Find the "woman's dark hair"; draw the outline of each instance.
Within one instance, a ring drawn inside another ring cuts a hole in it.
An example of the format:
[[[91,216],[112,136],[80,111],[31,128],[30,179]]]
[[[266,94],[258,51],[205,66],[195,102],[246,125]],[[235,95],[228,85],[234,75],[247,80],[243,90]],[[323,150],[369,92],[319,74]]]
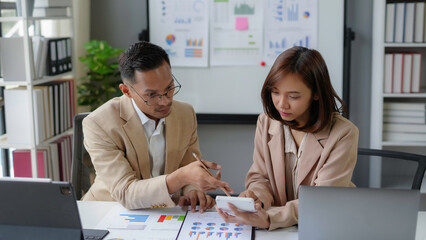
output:
[[[345,105],[341,98],[336,93],[332,86],[326,64],[320,53],[315,50],[302,47],[292,47],[279,55],[275,61],[268,75],[265,80],[261,93],[262,102],[265,113],[271,118],[280,121],[284,124],[294,129],[306,132],[318,132],[330,123],[334,112],[346,113]],[[319,100],[312,100],[308,122],[304,126],[300,126],[296,121],[286,121],[282,119],[278,111],[274,106],[271,95],[271,90],[277,82],[282,80],[288,74],[298,74],[304,81],[304,82],[312,92],[312,96],[317,95]],[[337,106],[336,100],[340,102],[341,108]]]
[[[145,41],[141,41],[133,44],[124,52],[120,56],[118,62],[122,80],[127,81],[132,84],[135,83],[134,75],[136,70],[141,71],[145,71],[152,70],[161,66],[165,61],[170,67],[170,63],[168,55],[165,50],[158,46],[151,43]]]

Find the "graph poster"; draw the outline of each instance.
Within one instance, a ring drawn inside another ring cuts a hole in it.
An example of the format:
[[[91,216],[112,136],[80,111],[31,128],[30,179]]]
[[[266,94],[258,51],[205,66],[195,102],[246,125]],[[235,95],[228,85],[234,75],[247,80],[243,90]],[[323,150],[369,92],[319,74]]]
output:
[[[263,46],[263,1],[253,0],[211,0],[210,13],[210,60],[212,66],[247,65],[254,65],[258,66],[262,60],[263,54],[262,50]]]
[[[221,240],[248,240],[252,239],[252,226],[245,225],[233,223],[225,223],[222,219],[217,212],[206,212],[202,214],[198,212],[194,213],[188,211],[186,218],[178,237],[177,240]]]
[[[136,240],[137,239],[150,239],[154,240],[159,239],[175,239],[183,222],[184,222],[186,212],[179,208],[170,208],[142,210],[129,210],[120,205],[115,205],[108,213],[97,226],[98,229],[107,229],[110,231],[109,238],[130,239]]]
[[[285,50],[294,46],[303,46],[309,48],[317,48],[318,40],[318,5],[317,0],[266,0],[264,8],[265,10],[264,19],[265,23],[264,50],[264,56],[266,63],[272,65],[278,55]]]
[[[150,41],[164,48],[169,56],[172,66],[203,67],[208,67],[208,29],[209,22],[208,12],[208,0],[152,0],[149,1],[150,21]]]

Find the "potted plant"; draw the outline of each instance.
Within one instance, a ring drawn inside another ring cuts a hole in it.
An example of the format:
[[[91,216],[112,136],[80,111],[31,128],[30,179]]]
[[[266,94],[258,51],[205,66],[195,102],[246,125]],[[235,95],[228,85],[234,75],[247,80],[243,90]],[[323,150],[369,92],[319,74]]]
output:
[[[83,106],[90,106],[90,110],[92,111],[113,97],[120,96],[121,92],[118,86],[121,82],[120,74],[118,68],[117,58],[123,51],[123,49],[113,48],[105,41],[92,40],[84,45],[87,52],[86,56],[79,57],[79,60],[85,64],[88,71],[87,76],[81,77],[81,82],[77,87],[77,91],[79,94],[78,101],[78,105]]]

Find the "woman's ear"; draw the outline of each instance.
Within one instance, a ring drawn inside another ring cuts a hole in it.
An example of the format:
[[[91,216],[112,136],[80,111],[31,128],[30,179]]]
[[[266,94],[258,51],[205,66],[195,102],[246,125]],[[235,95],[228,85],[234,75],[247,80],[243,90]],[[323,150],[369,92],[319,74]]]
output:
[[[317,93],[316,92],[313,96],[313,100],[318,101],[319,99],[319,97]]]

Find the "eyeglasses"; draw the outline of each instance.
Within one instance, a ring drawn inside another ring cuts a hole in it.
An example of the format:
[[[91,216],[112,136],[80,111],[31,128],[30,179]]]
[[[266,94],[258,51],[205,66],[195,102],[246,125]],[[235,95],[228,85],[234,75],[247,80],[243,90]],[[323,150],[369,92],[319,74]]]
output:
[[[149,106],[155,105],[155,104],[159,103],[163,96],[164,97],[171,98],[171,97],[176,95],[180,90],[181,89],[181,85],[175,77],[176,76],[172,75],[173,80],[176,81],[177,85],[173,87],[171,87],[163,94],[155,94],[149,95],[147,100],[146,100],[137,92],[133,86],[129,84],[129,85],[140,98]],[[173,85],[175,85],[174,82]]]

